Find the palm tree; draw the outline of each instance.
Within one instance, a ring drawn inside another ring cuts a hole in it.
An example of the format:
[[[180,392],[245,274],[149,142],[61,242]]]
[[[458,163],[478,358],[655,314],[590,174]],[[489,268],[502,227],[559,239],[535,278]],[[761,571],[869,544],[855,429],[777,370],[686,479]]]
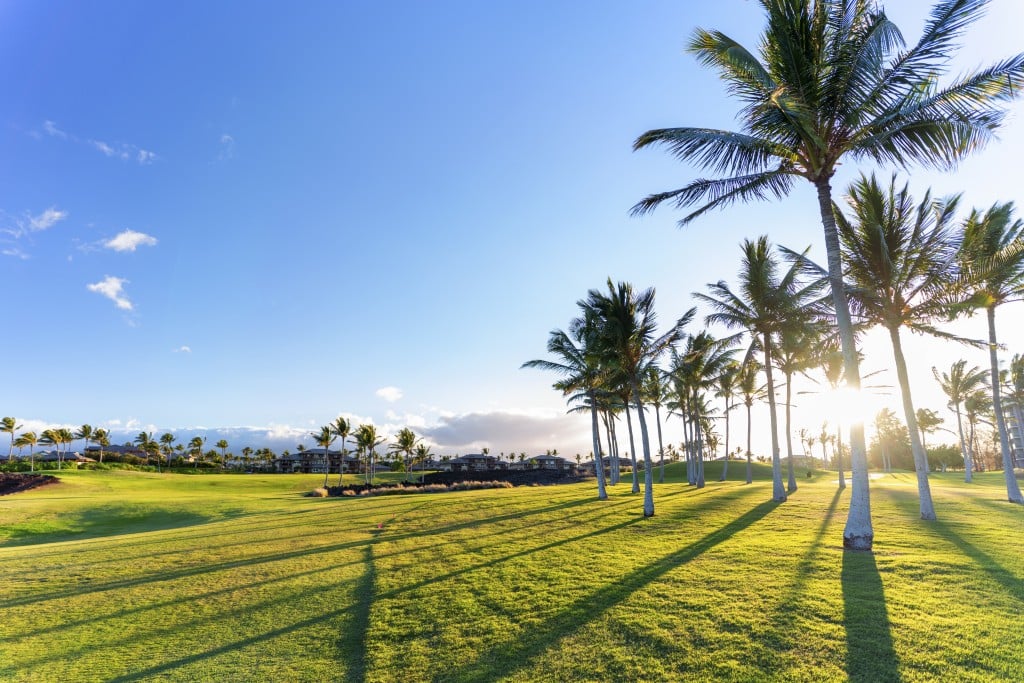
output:
[[[332,426],[322,426],[319,432],[310,432],[318,446],[323,448],[325,460],[325,476],[323,486],[325,489],[328,485],[329,467],[329,449],[337,437],[337,435]]]
[[[172,433],[166,432],[161,435],[159,439],[162,449],[167,461],[167,466],[169,470],[171,466],[171,458],[174,448],[175,437]]]
[[[725,409],[723,413],[725,421],[725,428],[724,443],[726,456],[724,460],[720,481],[726,481],[730,452],[730,422],[729,418],[731,410],[736,407],[733,401],[739,390],[740,365],[738,361],[732,360],[725,365],[716,379],[716,397],[724,399]]]
[[[748,355],[759,345],[763,353],[769,406],[773,480],[773,501],[784,502],[787,496],[782,480],[778,437],[777,414],[773,374],[774,356],[778,336],[787,329],[806,324],[818,314],[815,304],[821,285],[820,281],[803,284],[796,279],[803,267],[799,261],[793,262],[786,272],[780,275],[778,261],[772,256],[770,245],[765,235],[755,241],[745,240],[741,246],[744,253],[740,275],[740,294],[734,293],[723,280],[708,286],[711,295],[695,293],[696,297],[710,306],[714,312],[706,317],[708,324],[721,323],[731,329],[740,328],[746,330],[753,340]]]
[[[1000,443],[1005,482],[1008,500],[1013,503],[1024,504],[1024,500],[1016,477],[1001,403],[995,313],[999,305],[1021,299],[1024,294],[1024,220],[1013,220],[1013,203],[996,204],[984,213],[974,210],[964,224],[964,237],[960,256],[973,307],[985,309],[988,321],[990,368],[990,383],[993,407]]]
[[[138,447],[139,449],[147,454],[147,461],[150,454],[150,444],[154,442],[152,433],[143,432],[141,432],[135,437],[134,442]],[[157,462],[158,472],[160,467],[160,462],[158,458]]]
[[[431,455],[431,450],[429,446],[421,442],[418,443],[414,452],[414,461],[420,463],[421,471],[421,482],[422,484],[425,471],[424,464],[428,461]]]
[[[644,384],[644,401],[655,408],[658,443],[659,462],[660,466],[659,483],[664,483],[665,469],[665,460],[660,411],[661,406],[666,402],[668,387],[663,373],[657,366],[653,365],[648,368]]]
[[[688,46],[702,64],[716,69],[731,94],[742,100],[741,132],[696,128],[673,128],[647,131],[634,142],[634,149],[663,144],[679,159],[724,175],[720,178],[695,180],[681,189],[651,195],[633,207],[634,214],[645,214],[667,200],[679,208],[700,205],[680,222],[686,223],[709,210],[736,202],[787,196],[801,176],[815,187],[827,254],[829,276],[844,358],[846,382],[856,391],[860,384],[854,334],[843,286],[840,249],[833,210],[831,179],[843,159],[907,166],[912,163],[947,169],[992,139],[1005,116],[999,104],[1016,97],[1024,70],[1024,56],[1017,56],[941,87],[937,81],[948,66],[948,57],[965,28],[981,15],[986,1],[944,0],[935,6],[919,43],[904,51],[901,34],[875,3],[867,0],[761,0],[767,19],[758,57],[721,32],[698,29]],[[854,482],[843,545],[853,549],[870,550],[873,539],[863,425],[854,422],[850,433]]]
[[[342,445],[339,466],[339,479],[338,484],[340,487],[343,483],[343,477],[345,466],[345,459],[347,455],[346,443],[347,439],[351,433],[351,425],[350,421],[339,415],[335,420],[331,427],[336,435],[342,440]]]
[[[990,395],[984,390],[979,390],[965,398],[964,408],[969,427],[968,448],[968,456],[983,472],[984,468],[984,461],[978,451],[977,445],[976,428],[979,421],[992,423],[982,419],[982,415],[989,415],[992,410],[992,403]]]
[[[38,443],[38,438],[35,432],[29,431],[21,434],[15,439],[14,444],[19,450],[25,447],[29,447],[30,451],[30,471],[34,471],[34,448]]]
[[[402,455],[405,474],[407,480],[409,476],[410,459],[420,439],[408,428],[403,428],[396,434],[395,441],[388,450],[396,454]],[[489,450],[485,448],[484,455],[487,455]]]
[[[357,430],[355,435],[358,448],[365,454],[367,459],[366,484],[369,485],[372,483],[374,464],[376,453],[375,448],[385,442],[386,438],[378,436],[375,425],[370,424],[363,424]]]
[[[606,294],[592,289],[580,306],[594,316],[597,323],[598,346],[606,352],[605,359],[612,373],[620,375],[631,391],[633,403],[637,409],[645,467],[644,516],[649,517],[654,514],[652,464],[650,454],[650,446],[641,391],[644,372],[681,336],[683,326],[695,315],[695,308],[689,311],[672,325],[665,334],[655,338],[656,322],[653,288],[637,293],[630,283],[621,282],[616,286],[609,277]]]
[[[65,457],[70,445],[74,441],[74,436],[71,430],[65,427],[61,427],[57,431],[59,438],[59,442],[63,449]]]
[[[224,439],[221,439],[216,442],[215,447],[221,449],[221,457],[226,460],[226,451],[229,446],[228,442]]]
[[[752,421],[751,417],[752,407],[756,400],[762,400],[765,396],[765,386],[759,384],[760,366],[756,359],[749,357],[741,363],[738,380],[738,390],[743,400],[743,404],[746,408],[747,428],[746,451],[746,484],[752,484],[752,463],[751,440]]]
[[[917,426],[921,436],[922,447],[927,454],[927,434],[934,433],[944,420],[937,412],[931,409],[923,408],[918,408],[915,415]]]
[[[41,432],[38,442],[40,444],[50,446],[57,448],[60,443],[60,436],[57,429],[50,428]],[[58,448],[58,469],[61,468],[60,454]]]
[[[93,440],[99,447],[99,462],[102,463],[104,454],[103,449],[110,446],[109,431],[105,429],[99,428],[93,433]]]
[[[189,451],[194,460],[194,467],[197,469],[203,453],[203,448],[206,441],[206,437],[194,436],[189,443]]]
[[[897,190],[895,175],[884,190],[873,176],[862,176],[850,186],[847,200],[853,214],[849,217],[837,210],[836,217],[846,268],[851,309],[868,323],[882,325],[889,332],[917,477],[921,519],[935,520],[935,512],[928,480],[929,462],[920,440],[900,331],[904,328],[920,333],[968,342],[934,327],[933,322],[950,317],[949,294],[951,290],[959,241],[950,230],[959,198],[936,201],[928,193],[916,206],[906,184]]]
[[[961,407],[968,397],[977,393],[986,384],[986,372],[976,366],[966,369],[967,361],[962,359],[953,364],[949,373],[941,373],[933,366],[932,371],[934,377],[949,400],[949,406],[956,414],[961,451],[965,465],[965,482],[970,483],[973,478],[972,460],[969,456],[968,443],[964,435]]]
[[[89,443],[94,439],[95,432],[92,426],[88,424],[83,424],[74,434],[74,438],[77,439],[83,440],[85,444],[84,450],[88,450]]]
[[[584,315],[571,321],[569,333],[556,329],[550,333],[546,350],[555,357],[554,361],[539,359],[526,362],[520,367],[541,369],[557,373],[562,378],[553,385],[572,401],[583,400],[591,413],[591,428],[595,459],[595,470],[598,486],[598,500],[606,500],[607,496],[603,457],[601,453],[600,430],[598,419],[598,392],[601,388],[604,378],[599,362],[596,319],[584,311]],[[525,454],[521,455],[520,461],[525,460]]]
[[[792,394],[793,376],[798,373],[804,373],[818,363],[819,350],[827,333],[820,321],[813,320],[804,325],[794,324],[780,332],[775,357],[776,367],[784,374],[786,391],[785,404],[785,432],[787,451],[787,491],[792,494],[797,488],[792,440]]]
[[[10,447],[9,451],[8,462],[12,461],[15,436],[15,432],[23,426],[22,424],[17,424],[15,417],[4,417],[0,419],[0,433],[10,433]]]

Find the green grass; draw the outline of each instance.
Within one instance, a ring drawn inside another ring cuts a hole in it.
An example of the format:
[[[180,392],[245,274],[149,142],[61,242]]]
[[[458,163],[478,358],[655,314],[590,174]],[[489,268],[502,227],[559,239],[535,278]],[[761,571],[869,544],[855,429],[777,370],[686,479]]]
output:
[[[782,505],[772,504],[763,465],[753,486],[742,484],[743,465],[732,463],[729,482],[717,483],[718,470],[709,465],[708,486],[700,491],[679,482],[680,466],[670,468],[672,481],[656,488],[657,516],[643,520],[640,497],[629,494],[628,476],[606,502],[597,502],[591,484],[370,498],[317,499],[301,495],[323,482],[319,475],[176,475],[129,472],[64,472],[61,484],[0,499],[0,680],[95,680],[596,681],[760,680],[955,681],[1024,680],[1024,510],[1002,501],[1001,473],[983,473],[968,487],[955,472],[931,479],[940,521],[918,521],[914,476],[902,472],[871,481],[876,543],[874,554],[845,553],[840,546],[849,492],[837,493],[833,473],[799,478],[800,490]]]

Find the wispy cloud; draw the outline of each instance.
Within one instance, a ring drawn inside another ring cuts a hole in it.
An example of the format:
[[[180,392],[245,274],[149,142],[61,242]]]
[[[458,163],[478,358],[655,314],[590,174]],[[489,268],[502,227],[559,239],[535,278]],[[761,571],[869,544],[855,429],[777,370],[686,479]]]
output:
[[[114,237],[104,242],[102,246],[120,252],[124,252],[128,251],[133,252],[140,246],[154,246],[158,242],[156,238],[147,234],[129,229],[127,229]]]
[[[58,127],[56,123],[50,120],[45,120],[42,125],[43,132],[51,137],[89,146],[98,151],[108,158],[116,158],[126,161],[134,161],[142,165],[149,165],[159,157],[155,153],[133,144],[120,142],[109,143],[101,140],[90,138],[83,139]]]
[[[46,230],[67,217],[68,212],[56,208],[51,206],[38,215],[30,217],[28,224],[31,231],[39,231]]]
[[[102,281],[96,283],[87,285],[88,290],[102,295],[114,302],[118,309],[130,311],[134,310],[133,304],[128,298],[124,291],[123,285],[129,282],[125,279],[107,275]]]
[[[393,403],[401,399],[403,395],[402,389],[392,386],[386,386],[376,390],[375,395],[387,401]]]
[[[1,252],[3,255],[18,258],[22,260],[27,260],[30,258],[28,254],[24,252],[20,249],[16,247],[10,247],[5,249]]]
[[[234,154],[235,140],[231,135],[225,133],[221,135],[219,142],[219,150],[217,158],[218,161],[225,161],[233,158]]]
[[[192,354],[192,349],[187,345],[183,345],[175,349],[173,349],[173,353],[183,353]]]

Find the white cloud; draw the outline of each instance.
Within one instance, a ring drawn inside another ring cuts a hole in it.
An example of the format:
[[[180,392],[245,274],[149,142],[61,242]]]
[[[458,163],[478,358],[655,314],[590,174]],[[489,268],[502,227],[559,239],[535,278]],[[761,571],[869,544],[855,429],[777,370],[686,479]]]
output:
[[[126,279],[110,276],[106,276],[103,280],[97,283],[87,285],[88,290],[98,293],[112,300],[119,309],[129,311],[133,310],[133,305],[126,295],[123,289],[123,285],[128,282]]]
[[[118,155],[117,151],[107,144],[101,141],[89,140],[90,144],[99,151],[108,157],[112,157]]]
[[[1,253],[4,255],[18,258],[22,260],[26,260],[29,259],[29,255],[24,252],[16,247],[12,247],[4,249]]]
[[[235,142],[234,138],[228,134],[222,134],[219,141],[220,147],[217,158],[218,161],[225,161],[233,158]]]
[[[392,386],[386,386],[376,390],[375,395],[387,401],[393,403],[401,399],[403,395],[402,389]]]
[[[183,345],[173,350],[174,353],[191,353],[192,349],[187,345]]]
[[[157,158],[155,153],[143,149],[139,149],[136,155],[136,159],[140,164],[147,165],[153,162]]]
[[[62,139],[66,139],[69,137],[67,133],[59,129],[53,121],[47,120],[43,124],[43,129],[48,135]]]
[[[40,214],[29,218],[29,228],[32,232],[46,230],[67,217],[68,213],[67,211],[60,210],[54,207],[49,207]]]
[[[157,239],[150,235],[129,229],[127,229],[114,237],[104,242],[104,246],[119,252],[129,251],[134,252],[140,246],[153,246],[157,244]]]

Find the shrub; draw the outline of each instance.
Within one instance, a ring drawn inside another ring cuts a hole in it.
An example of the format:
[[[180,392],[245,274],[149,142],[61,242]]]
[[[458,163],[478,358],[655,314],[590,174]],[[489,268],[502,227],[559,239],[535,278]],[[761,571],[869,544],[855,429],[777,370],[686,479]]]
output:
[[[327,497],[328,493],[327,489],[323,487],[318,487],[307,493],[307,496],[312,497]]]

